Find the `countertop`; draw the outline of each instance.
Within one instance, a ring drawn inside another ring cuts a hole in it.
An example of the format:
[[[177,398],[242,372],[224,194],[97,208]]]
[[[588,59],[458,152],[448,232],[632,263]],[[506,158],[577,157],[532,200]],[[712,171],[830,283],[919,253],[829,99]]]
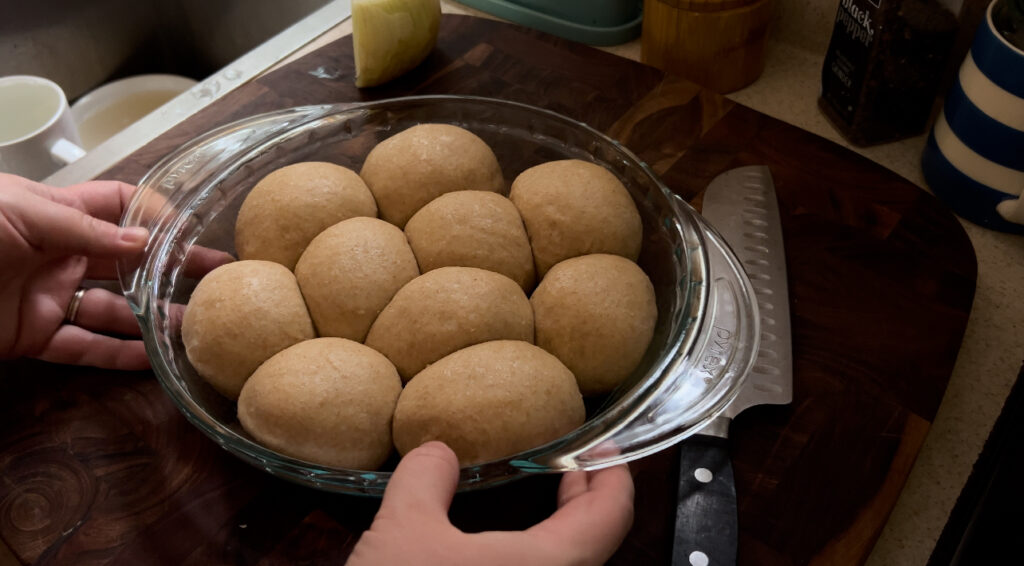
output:
[[[869,566],[922,565],[926,563],[1024,360],[1024,340],[1020,339],[1024,317],[1024,302],[1016,285],[1024,281],[1024,237],[992,232],[961,221],[976,251],[978,266],[977,290],[967,329],[945,397],[900,498],[868,562]],[[779,0],[779,14],[774,24],[764,73],[753,85],[727,96],[732,100],[847,147],[884,166],[928,191],[919,166],[925,135],[869,148],[855,148],[846,143],[817,109],[821,64],[835,12],[835,1],[805,0]],[[350,19],[320,34],[279,65],[352,32]],[[604,50],[637,61],[642,58],[639,39]],[[490,17],[478,11],[447,0],[442,0],[443,12]]]
[[[989,231],[966,221],[961,221],[975,249],[978,263],[978,278],[975,298],[965,335],[943,402],[897,504],[868,561],[867,566],[925,565],[1024,361],[1024,305],[1017,285],[1024,281],[1024,237]],[[919,163],[926,136],[860,149],[847,143],[817,108],[821,67],[836,3],[805,0],[782,0],[769,43],[765,72],[754,84],[726,96],[734,101],[843,145],[886,167],[928,191]],[[352,32],[350,19],[328,31],[287,60]],[[601,49],[640,62],[641,42],[637,39],[625,44]],[[442,0],[442,12],[487,17],[493,16],[448,0]]]
[[[966,221],[961,221],[974,247],[979,262],[976,295],[963,342],[943,402],[899,500],[869,560],[867,566],[925,565],[1024,361],[1024,306],[1018,285],[1024,282],[1024,237],[989,231]],[[727,96],[734,101],[848,147],[928,190],[921,171],[920,158],[926,135],[868,148],[859,148],[847,144],[816,107],[823,56],[821,33],[827,39],[835,3],[815,3],[805,10],[796,2],[782,2],[768,50],[765,73],[750,86]],[[639,39],[603,50],[638,61],[642,58]],[[441,2],[443,12],[491,17],[478,11],[447,0]],[[351,32],[349,21],[330,30],[319,41],[326,42]],[[808,33],[809,25],[820,29]]]
[[[1024,361],[1024,308],[1017,286],[1024,281],[1024,238],[987,230],[961,219],[976,252],[978,267],[977,291],[965,335],[943,402],[900,498],[867,564],[871,566],[926,564],[962,488]],[[764,75],[750,87],[729,95],[731,99],[855,150],[928,191],[920,166],[920,158],[926,135],[864,149],[848,145],[818,110],[816,100],[819,87],[822,56],[785,43],[772,42]],[[639,56],[639,45],[620,47],[623,56]]]

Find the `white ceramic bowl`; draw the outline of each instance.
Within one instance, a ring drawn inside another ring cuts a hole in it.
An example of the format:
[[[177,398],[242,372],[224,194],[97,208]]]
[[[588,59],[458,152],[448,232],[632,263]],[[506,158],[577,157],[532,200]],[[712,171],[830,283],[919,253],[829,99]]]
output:
[[[101,86],[80,97],[71,107],[72,116],[77,126],[83,149],[89,151],[119,132],[196,84],[195,80],[187,77],[165,74],[148,74],[134,76],[114,81]]]

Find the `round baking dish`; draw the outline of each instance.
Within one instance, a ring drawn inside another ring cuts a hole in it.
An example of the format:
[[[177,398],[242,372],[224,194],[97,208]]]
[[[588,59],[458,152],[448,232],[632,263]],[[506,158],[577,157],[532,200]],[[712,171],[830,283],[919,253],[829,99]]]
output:
[[[501,100],[460,96],[419,96],[364,103],[297,107],[251,117],[210,131],[169,154],[143,178],[120,224],[147,227],[152,235],[143,258],[118,265],[122,288],[139,320],[155,374],[175,404],[194,425],[234,455],[276,476],[332,492],[382,494],[391,472],[328,468],[279,454],[255,442],[239,425],[234,404],[211,389],[188,363],[180,337],[181,313],[199,276],[193,268],[206,248],[233,253],[233,225],[240,205],[253,185],[270,171],[297,161],[329,160],[357,171],[374,144],[411,126],[426,122],[454,124],[474,132],[493,147],[508,183],[524,169],[546,161],[571,158],[593,161],[615,173],[629,190],[641,214],[644,226],[643,250],[639,262],[655,285],[659,316],[654,338],[639,368],[619,389],[602,398],[588,400],[588,420],[577,430],[544,446],[462,470],[460,490],[491,486],[529,474],[600,468],[640,458],[666,447],[700,430],[732,400],[756,357],[759,333],[755,296],[741,266],[721,237],[681,198],[669,191],[653,172],[624,146],[585,124],[539,108]]]

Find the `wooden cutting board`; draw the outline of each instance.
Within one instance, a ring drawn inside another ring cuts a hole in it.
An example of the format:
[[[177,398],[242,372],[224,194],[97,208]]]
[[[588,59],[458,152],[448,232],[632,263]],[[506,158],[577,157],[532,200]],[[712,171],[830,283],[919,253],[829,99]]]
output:
[[[302,104],[368,100],[411,94],[456,93],[498,97],[540,106],[586,122],[622,142],[655,168],[667,185],[699,207],[704,186],[719,172],[741,165],[768,164],[777,186],[786,243],[794,338],[794,401],[789,407],[763,406],[742,413],[731,430],[739,509],[739,563],[745,565],[861,564],[869,553],[903,485],[942,398],[963,335],[975,287],[976,267],[973,249],[956,219],[933,197],[889,171],[841,147],[641,64],[516,26],[462,16],[444,16],[438,47],[421,67],[385,87],[361,91],[353,87],[352,40],[344,38],[238,89],[124,160],[102,177],[135,182],[163,155],[209,128],[252,114]],[[324,494],[278,480],[235,459],[186,423],[150,375],[64,367],[22,360],[0,364],[0,539],[0,564],[340,564],[376,511],[375,499]],[[637,489],[635,525],[611,564],[667,564],[670,558],[678,470],[676,449],[633,463]],[[523,528],[553,511],[557,477],[539,477],[456,498],[451,517],[467,530]]]

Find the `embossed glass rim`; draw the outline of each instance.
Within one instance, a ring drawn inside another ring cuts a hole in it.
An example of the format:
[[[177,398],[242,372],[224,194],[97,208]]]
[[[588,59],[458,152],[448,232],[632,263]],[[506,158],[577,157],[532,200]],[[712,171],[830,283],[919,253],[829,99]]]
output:
[[[554,112],[515,102],[480,97],[436,95],[389,99],[365,103],[324,105],[292,108],[246,118],[216,129],[188,143],[160,161],[139,183],[140,187],[121,223],[138,222],[141,214],[138,205],[146,191],[165,181],[181,164],[205,152],[217,154],[200,168],[205,176],[189,187],[198,194],[183,195],[193,202],[215,190],[217,183],[258,155],[303,132],[314,130],[325,122],[343,120],[347,113],[386,111],[399,105],[422,104],[474,104],[525,112],[584,132],[619,155],[627,166],[638,170],[657,188],[669,203],[669,210],[683,239],[696,244],[687,251],[685,291],[675,314],[683,313],[683,320],[671,327],[663,354],[642,379],[616,401],[617,411],[604,410],[571,434],[543,446],[501,460],[464,469],[460,489],[490,486],[527,473],[552,472],[582,468],[574,465],[551,465],[549,456],[575,437],[596,431],[607,437],[630,422],[625,418],[610,423],[609,415],[636,417],[666,383],[677,377],[667,370],[673,362],[691,354],[707,301],[708,264],[703,236],[695,219],[696,213],[687,205],[674,202],[669,191],[653,171],[622,144],[588,125]],[[206,435],[237,456],[273,474],[327,490],[357,493],[377,494],[382,491],[391,472],[330,469],[276,453],[234,432],[205,411],[184,389],[163,355],[168,337],[153,323],[169,317],[152,291],[158,287],[154,281],[174,243],[173,239],[191,212],[187,205],[175,215],[159,214],[150,225],[156,230],[142,268],[136,270],[126,264],[119,264],[119,274],[128,297],[142,325],[147,351],[159,353],[151,356],[158,379],[183,414]],[[685,423],[688,431],[677,432],[675,439],[693,432],[713,417],[725,405],[721,400],[737,389],[729,386],[697,421]],[[244,140],[246,130],[252,130],[257,138],[252,145],[240,144],[232,154],[217,144],[235,135]],[[649,449],[635,453],[623,453],[598,467],[629,461],[647,454]],[[262,130],[273,132],[260,138]]]

